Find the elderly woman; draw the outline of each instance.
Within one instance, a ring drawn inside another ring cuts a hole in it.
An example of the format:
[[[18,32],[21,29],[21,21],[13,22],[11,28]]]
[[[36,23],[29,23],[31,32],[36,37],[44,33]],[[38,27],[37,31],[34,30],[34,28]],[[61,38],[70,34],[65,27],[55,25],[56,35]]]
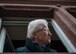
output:
[[[48,22],[44,19],[38,19],[31,21],[28,26],[27,36],[25,46],[23,47],[17,48],[16,51],[19,52],[56,52],[56,51],[52,49],[48,46],[47,46],[50,42],[51,44],[51,37],[52,35],[49,30],[48,26]]]

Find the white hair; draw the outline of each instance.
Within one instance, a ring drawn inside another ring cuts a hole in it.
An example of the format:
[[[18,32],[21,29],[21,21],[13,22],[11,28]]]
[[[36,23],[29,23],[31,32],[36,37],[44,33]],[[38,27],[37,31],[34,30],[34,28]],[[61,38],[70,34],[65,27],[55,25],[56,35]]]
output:
[[[27,38],[31,38],[32,36],[32,34],[38,25],[40,24],[45,25],[48,29],[48,22],[44,19],[38,19],[31,21],[28,26],[27,34]]]

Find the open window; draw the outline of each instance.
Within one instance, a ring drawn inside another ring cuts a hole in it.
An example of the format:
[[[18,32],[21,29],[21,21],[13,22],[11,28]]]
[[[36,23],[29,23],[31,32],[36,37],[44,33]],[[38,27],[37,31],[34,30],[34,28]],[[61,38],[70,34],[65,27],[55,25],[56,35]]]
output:
[[[19,6],[12,5],[3,5],[5,6],[1,6],[0,9],[1,10],[2,10],[0,14],[1,14],[0,17],[2,17],[2,26],[4,26],[7,32],[5,36],[6,36],[4,40],[5,40],[4,44],[5,43],[3,47],[4,47],[3,52],[14,52],[13,48],[14,49],[15,48],[16,49],[17,48],[25,45],[25,40],[27,33],[27,29],[28,23],[32,20],[42,18],[47,20],[49,24],[49,27],[50,31],[53,35],[52,39],[51,48],[52,48],[58,51],[59,52],[69,52],[67,45],[68,47],[69,45],[65,37],[67,36],[65,34],[59,25],[56,21],[55,19],[54,19],[56,14],[54,14],[54,10],[57,9],[53,7],[41,6],[35,6],[37,5],[33,6],[35,5],[29,6],[31,5],[25,6],[27,5],[23,6],[19,5],[21,6],[17,5]],[[72,52],[73,52],[73,50],[69,51]],[[11,42],[10,43],[10,44],[7,43]],[[10,46],[11,44],[11,48]]]

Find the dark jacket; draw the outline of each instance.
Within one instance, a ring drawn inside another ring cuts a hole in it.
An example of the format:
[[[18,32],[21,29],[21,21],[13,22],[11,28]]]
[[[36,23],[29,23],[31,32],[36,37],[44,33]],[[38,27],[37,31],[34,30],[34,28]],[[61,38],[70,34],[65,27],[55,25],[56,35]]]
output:
[[[56,52],[56,51],[52,49],[48,46],[45,46],[45,47],[36,43],[34,43],[31,39],[27,38],[26,41],[25,46],[23,47],[17,48],[16,51],[19,52]]]

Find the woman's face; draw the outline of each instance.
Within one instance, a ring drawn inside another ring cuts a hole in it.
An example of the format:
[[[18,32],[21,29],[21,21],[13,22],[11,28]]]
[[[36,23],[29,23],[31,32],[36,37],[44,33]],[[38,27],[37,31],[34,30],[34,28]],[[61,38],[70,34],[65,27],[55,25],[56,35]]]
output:
[[[44,26],[40,27],[40,28],[36,33],[36,37],[37,41],[43,44],[47,44],[51,42],[51,38],[52,34],[50,32],[46,27],[47,26]]]

